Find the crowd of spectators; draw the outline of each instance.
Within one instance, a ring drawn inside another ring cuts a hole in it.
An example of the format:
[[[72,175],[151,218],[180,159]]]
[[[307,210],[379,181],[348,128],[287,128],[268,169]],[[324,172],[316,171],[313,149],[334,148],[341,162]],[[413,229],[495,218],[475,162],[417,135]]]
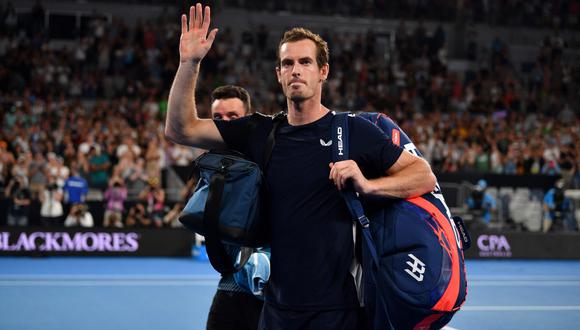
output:
[[[175,208],[170,219],[164,216],[169,210],[163,187],[163,170],[172,165],[187,166],[200,151],[169,143],[162,134],[170,84],[178,64],[179,24],[173,20],[142,21],[132,28],[120,19],[93,19],[88,30],[71,45],[59,47],[52,46],[43,25],[19,32],[8,7],[4,7],[0,30],[0,189],[11,202],[10,224],[26,223],[21,216],[33,200],[65,206],[61,209],[46,206],[41,216],[49,224],[68,215],[84,214],[83,202],[89,189],[102,192],[106,203],[105,226],[164,226],[175,222]],[[421,23],[411,31],[401,20],[392,52],[387,59],[373,31],[361,34],[320,31],[331,49],[331,74],[325,87],[323,104],[335,110],[384,111],[398,122],[438,172],[469,171],[483,173],[563,175],[573,182],[580,166],[580,119],[577,115],[580,85],[580,60],[564,61],[562,40],[550,36],[539,46],[537,60],[523,68],[513,64],[508,45],[498,38],[473,55],[474,68],[461,73],[448,71],[447,38],[442,27],[428,33]],[[239,84],[249,90],[259,111],[271,114],[280,111],[285,102],[275,79],[276,38],[265,26],[252,31],[244,31],[239,38],[229,29],[220,32],[202,67],[202,81],[197,91],[201,114],[209,114],[210,90],[222,84]],[[93,220],[72,219],[64,224],[92,224]],[[84,185],[87,192],[66,190]],[[77,202],[70,200],[76,193],[81,197]]]
[[[282,11],[297,13],[319,15],[399,19],[403,18],[412,20],[425,19],[450,22],[459,18],[476,23],[482,23],[497,26],[554,27],[572,29],[580,29],[580,1],[576,0],[509,0],[505,1],[479,0],[446,1],[442,0],[402,0],[394,1],[378,0],[364,1],[330,0],[308,1],[304,0],[286,1],[278,1],[274,0],[257,2],[240,0],[226,0],[225,5],[255,10]]]

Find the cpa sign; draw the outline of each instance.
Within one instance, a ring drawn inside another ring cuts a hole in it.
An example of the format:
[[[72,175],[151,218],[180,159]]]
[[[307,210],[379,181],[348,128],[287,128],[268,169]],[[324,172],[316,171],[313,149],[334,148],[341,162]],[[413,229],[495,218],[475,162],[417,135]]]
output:
[[[511,247],[507,239],[504,235],[491,235],[483,234],[478,236],[477,243],[480,257],[503,257],[508,258],[512,256]]]

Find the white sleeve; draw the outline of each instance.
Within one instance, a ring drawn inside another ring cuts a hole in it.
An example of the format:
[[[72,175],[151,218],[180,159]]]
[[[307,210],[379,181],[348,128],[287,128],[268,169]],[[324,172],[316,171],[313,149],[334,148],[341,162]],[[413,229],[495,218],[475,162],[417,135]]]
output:
[[[94,227],[94,223],[92,215],[88,212],[87,211],[80,221],[82,223],[80,223],[82,227]]]
[[[64,226],[66,227],[76,226],[76,222],[74,218],[70,215],[65,219]]]

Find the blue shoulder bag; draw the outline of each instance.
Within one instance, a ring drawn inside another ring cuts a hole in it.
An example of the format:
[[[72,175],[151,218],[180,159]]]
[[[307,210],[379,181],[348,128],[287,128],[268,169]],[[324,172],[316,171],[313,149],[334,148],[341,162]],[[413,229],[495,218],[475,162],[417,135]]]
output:
[[[268,221],[262,216],[263,212],[262,198],[265,192],[264,181],[262,169],[266,169],[275,141],[275,132],[281,121],[282,115],[276,115],[273,119],[273,127],[267,139],[264,154],[264,163],[262,168],[257,164],[246,159],[242,154],[231,151],[210,151],[203,154],[194,161],[194,167],[199,170],[200,178],[193,194],[179,216],[179,221],[188,229],[205,237],[206,248],[210,262],[214,269],[223,274],[234,273],[242,269],[250,256],[253,248],[263,246],[267,243],[268,235]],[[242,256],[240,262],[235,262],[235,256],[229,256],[224,244],[242,247]]]

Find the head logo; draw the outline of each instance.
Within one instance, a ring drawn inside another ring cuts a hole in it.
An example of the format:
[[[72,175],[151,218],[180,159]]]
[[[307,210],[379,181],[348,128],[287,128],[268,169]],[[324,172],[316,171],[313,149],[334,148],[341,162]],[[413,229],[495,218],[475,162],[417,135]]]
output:
[[[343,141],[342,134],[343,132],[342,127],[338,127],[337,129],[338,141],[338,155],[341,156],[343,155]]]
[[[484,235],[486,234],[478,236],[477,243],[479,250],[479,257],[506,257],[508,258],[512,256],[511,248],[509,243],[507,239],[504,235]]]

